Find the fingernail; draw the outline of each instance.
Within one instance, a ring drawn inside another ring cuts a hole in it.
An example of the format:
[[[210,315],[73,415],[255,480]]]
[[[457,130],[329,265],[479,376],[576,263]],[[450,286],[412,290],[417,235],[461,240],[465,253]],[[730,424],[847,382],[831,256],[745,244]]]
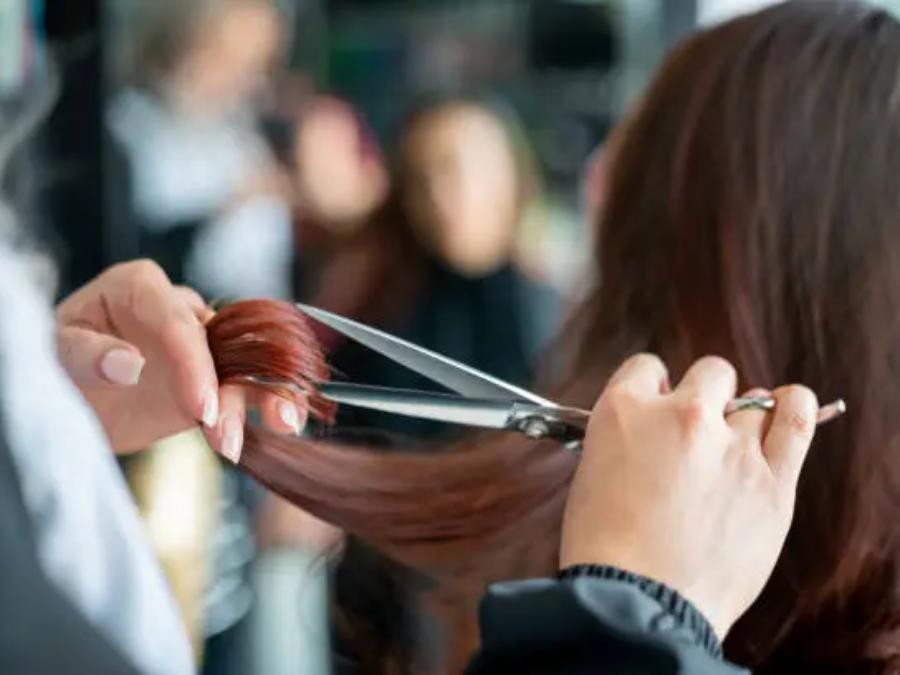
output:
[[[202,418],[202,422],[206,427],[211,428],[217,424],[218,420],[218,393],[213,389],[209,389],[204,398],[204,406]]]
[[[298,414],[295,406],[287,401],[279,401],[277,405],[280,418],[285,424],[291,428],[295,435],[300,435],[300,427]]]
[[[128,349],[114,348],[105,353],[100,362],[100,370],[104,378],[114,384],[126,386],[134,385],[138,382],[146,360],[137,353]]]
[[[226,417],[222,423],[223,434],[221,451],[222,455],[234,464],[238,464],[240,459],[243,441],[243,426],[239,419],[232,417]]]

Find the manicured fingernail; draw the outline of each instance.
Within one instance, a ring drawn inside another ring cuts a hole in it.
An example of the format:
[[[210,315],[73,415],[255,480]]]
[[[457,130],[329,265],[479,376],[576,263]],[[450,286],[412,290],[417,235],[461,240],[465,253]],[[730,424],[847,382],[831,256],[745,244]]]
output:
[[[226,417],[222,423],[222,445],[221,449],[222,455],[234,464],[238,464],[241,456],[243,441],[243,425],[239,419],[232,417]]]
[[[203,424],[210,429],[218,423],[218,393],[213,389],[209,389],[204,398],[204,404],[202,420]]]
[[[134,385],[138,382],[146,360],[139,354],[128,349],[114,348],[105,353],[100,362],[100,370],[104,378],[114,384],[126,386]]]
[[[280,418],[286,425],[290,427],[294,434],[299,435],[300,429],[299,417],[295,406],[287,401],[279,401],[277,405]]]

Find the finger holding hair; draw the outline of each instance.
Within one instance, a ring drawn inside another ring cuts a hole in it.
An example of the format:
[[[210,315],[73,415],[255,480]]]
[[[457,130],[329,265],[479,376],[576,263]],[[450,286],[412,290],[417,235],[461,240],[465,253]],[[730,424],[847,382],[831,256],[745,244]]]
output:
[[[209,427],[216,424],[219,409],[218,383],[212,358],[207,343],[205,330],[195,311],[196,299],[186,296],[183,291],[177,292],[161,269],[154,263],[140,261],[113,268],[109,272],[122,274],[124,284],[108,284],[109,304],[118,306],[124,315],[136,321],[156,339],[176,377],[176,393],[186,413]]]
[[[300,435],[307,422],[308,414],[307,407],[279,395],[268,393],[264,393],[254,397],[262,418],[266,426],[273,431],[280,433],[290,433],[296,435]]]
[[[214,316],[215,312],[204,300],[201,295],[191,288],[183,285],[178,285],[173,288],[175,295],[183,301],[190,308],[201,323],[205,323]]]
[[[233,464],[238,464],[242,453],[244,438],[244,429],[248,404],[248,390],[244,387],[226,384],[221,387],[219,395],[221,410],[217,425],[210,429],[203,429],[210,445]]]

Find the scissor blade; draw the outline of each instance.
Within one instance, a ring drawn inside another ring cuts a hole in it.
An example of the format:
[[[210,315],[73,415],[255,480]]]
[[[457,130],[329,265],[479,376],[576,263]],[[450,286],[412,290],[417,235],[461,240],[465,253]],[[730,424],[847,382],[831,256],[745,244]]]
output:
[[[514,403],[509,401],[469,399],[453,395],[346,383],[329,382],[318,386],[319,393],[337,403],[411,417],[433,420],[456,424],[495,429],[509,428]]]
[[[323,324],[398,363],[464,396],[487,399],[519,399],[553,409],[556,404],[535,394],[451,359],[369,326],[321,309],[298,303],[297,308]]]

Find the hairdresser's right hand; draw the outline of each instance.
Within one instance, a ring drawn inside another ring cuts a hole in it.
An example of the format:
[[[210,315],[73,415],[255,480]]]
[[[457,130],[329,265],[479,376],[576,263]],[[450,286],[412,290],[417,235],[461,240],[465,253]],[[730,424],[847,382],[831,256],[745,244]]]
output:
[[[723,359],[708,357],[694,363],[675,390],[670,392],[665,365],[653,355],[639,355],[628,360],[613,377],[595,407],[584,442],[583,455],[570,492],[563,527],[560,565],[603,564],[629,570],[670,586],[692,601],[706,616],[721,639],[762,590],[775,565],[792,520],[797,481],[815,430],[817,403],[815,395],[803,386],[788,386],[772,392],[778,403],[772,415],[753,409],[724,416],[725,405],[735,396],[736,378],[734,368]]]
[[[62,302],[57,309],[57,340],[61,362],[97,415],[116,451],[122,453],[138,450],[166,436],[202,424],[208,440],[215,449],[236,462],[243,439],[243,420],[247,403],[258,405],[268,426],[280,432],[299,432],[306,413],[272,394],[260,395],[232,385],[219,387],[203,324],[213,313],[194,290],[173,286],[161,268],[151,261],[136,261],[111,267]]]

